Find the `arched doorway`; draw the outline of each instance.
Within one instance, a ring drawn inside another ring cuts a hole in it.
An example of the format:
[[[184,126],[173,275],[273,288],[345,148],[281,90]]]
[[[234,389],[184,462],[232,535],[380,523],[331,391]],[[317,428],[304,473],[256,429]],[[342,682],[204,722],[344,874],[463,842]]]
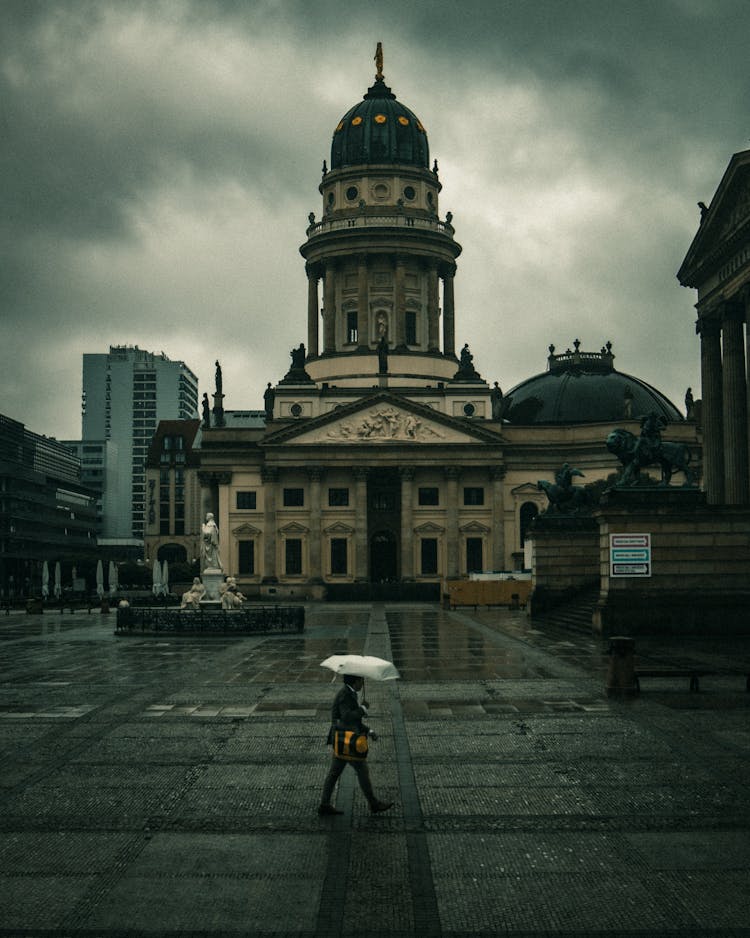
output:
[[[187,562],[187,549],[182,545],[172,543],[163,545],[158,549],[157,558],[162,563],[165,559],[169,564],[182,563]]]
[[[533,502],[526,502],[521,505],[519,521],[520,523],[520,549],[524,549],[525,540],[532,522],[537,516],[539,512],[537,504]]]
[[[395,582],[399,579],[398,552],[398,542],[395,534],[389,530],[380,530],[373,535],[370,542],[370,579],[372,583]]]

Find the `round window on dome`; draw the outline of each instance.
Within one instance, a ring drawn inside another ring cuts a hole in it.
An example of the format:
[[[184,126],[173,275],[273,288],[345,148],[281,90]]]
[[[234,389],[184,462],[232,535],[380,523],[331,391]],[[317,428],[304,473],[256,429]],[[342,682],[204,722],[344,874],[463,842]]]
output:
[[[466,403],[463,408],[463,413],[464,411],[465,416],[469,417],[473,416],[475,412],[475,406],[471,403]]]
[[[398,117],[398,123],[402,126],[408,126],[409,124],[409,119],[402,115]]]
[[[377,114],[374,118],[375,123],[380,124],[385,124],[387,119],[385,115],[381,114]]]
[[[295,418],[301,416],[303,409],[300,404],[295,402],[291,405],[290,410],[291,415]]]
[[[335,132],[339,132],[343,129],[344,125],[344,121],[340,121],[335,130]]]
[[[416,190],[411,186],[405,186],[403,192],[404,198],[412,202],[416,197]]]
[[[389,197],[390,189],[386,183],[381,182],[374,185],[371,190],[373,198],[378,201],[384,201]]]
[[[345,194],[348,201],[353,201],[357,199],[359,194],[359,189],[355,186],[349,186],[346,190]]]
[[[357,116],[352,119],[352,126],[357,126],[361,124],[362,122],[362,118],[361,116]]]

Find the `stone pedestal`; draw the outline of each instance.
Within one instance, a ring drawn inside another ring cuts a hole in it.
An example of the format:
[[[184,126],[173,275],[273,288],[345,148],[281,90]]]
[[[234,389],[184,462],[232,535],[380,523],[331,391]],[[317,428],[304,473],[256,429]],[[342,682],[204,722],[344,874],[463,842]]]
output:
[[[564,602],[572,600],[583,590],[595,587],[599,581],[599,529],[595,518],[585,516],[544,514],[535,519],[531,534],[532,546],[532,591],[528,604],[530,614],[539,615]]]
[[[696,489],[655,488],[613,489],[605,494],[595,514],[600,527],[599,549],[601,580],[600,598],[594,613],[594,628],[606,636],[668,633],[717,636],[747,632],[747,610],[750,604],[750,508],[706,505],[705,494]],[[649,533],[651,537],[651,577],[609,577],[609,533]]]
[[[201,575],[201,579],[206,591],[205,595],[201,601],[201,605],[209,603],[220,603],[221,599],[220,592],[220,588],[224,581],[224,575],[223,571],[217,568],[206,568]]]

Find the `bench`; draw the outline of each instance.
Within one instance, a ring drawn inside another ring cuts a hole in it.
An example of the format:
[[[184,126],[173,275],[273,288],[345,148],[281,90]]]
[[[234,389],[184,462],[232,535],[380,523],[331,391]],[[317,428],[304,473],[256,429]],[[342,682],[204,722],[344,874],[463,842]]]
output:
[[[680,668],[658,667],[656,668],[635,668],[635,678],[636,690],[640,693],[640,677],[661,677],[668,678],[675,677],[688,678],[690,692],[700,692],[700,677],[719,674],[733,676],[744,676],[746,680],[746,691],[750,692],[750,673],[742,671],[715,671],[693,668]]]

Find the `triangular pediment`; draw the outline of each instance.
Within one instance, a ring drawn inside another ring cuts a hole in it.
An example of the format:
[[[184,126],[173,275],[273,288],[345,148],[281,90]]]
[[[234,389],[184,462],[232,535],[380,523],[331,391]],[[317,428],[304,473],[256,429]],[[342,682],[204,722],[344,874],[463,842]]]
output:
[[[342,522],[337,522],[324,529],[323,533],[330,536],[335,535],[350,535],[354,534],[354,528]]]
[[[350,404],[342,405],[324,415],[295,423],[267,436],[263,443],[265,447],[282,443],[298,445],[357,445],[364,446],[400,444],[436,444],[445,445],[484,442],[502,443],[497,434],[481,426],[479,422],[450,417],[425,405],[386,391],[365,396]]]
[[[279,529],[280,533],[286,536],[304,535],[309,533],[309,528],[297,522],[290,522]]]
[[[489,533],[491,529],[487,526],[477,521],[473,521],[459,527],[460,532],[466,534],[485,534]]]
[[[511,494],[515,496],[520,495],[526,495],[534,493],[539,495],[539,489],[537,484],[528,482],[511,489]]]
[[[700,288],[712,274],[721,274],[725,266],[728,274],[733,273],[733,266],[726,263],[742,252],[750,235],[750,150],[734,154],[708,208],[703,207],[699,228],[677,275],[681,285]]]
[[[414,528],[415,533],[421,536],[436,535],[445,533],[445,528],[438,525],[432,522],[427,522]]]
[[[255,537],[261,534],[261,530],[248,523],[244,523],[232,529],[232,535],[238,538],[245,537]]]

